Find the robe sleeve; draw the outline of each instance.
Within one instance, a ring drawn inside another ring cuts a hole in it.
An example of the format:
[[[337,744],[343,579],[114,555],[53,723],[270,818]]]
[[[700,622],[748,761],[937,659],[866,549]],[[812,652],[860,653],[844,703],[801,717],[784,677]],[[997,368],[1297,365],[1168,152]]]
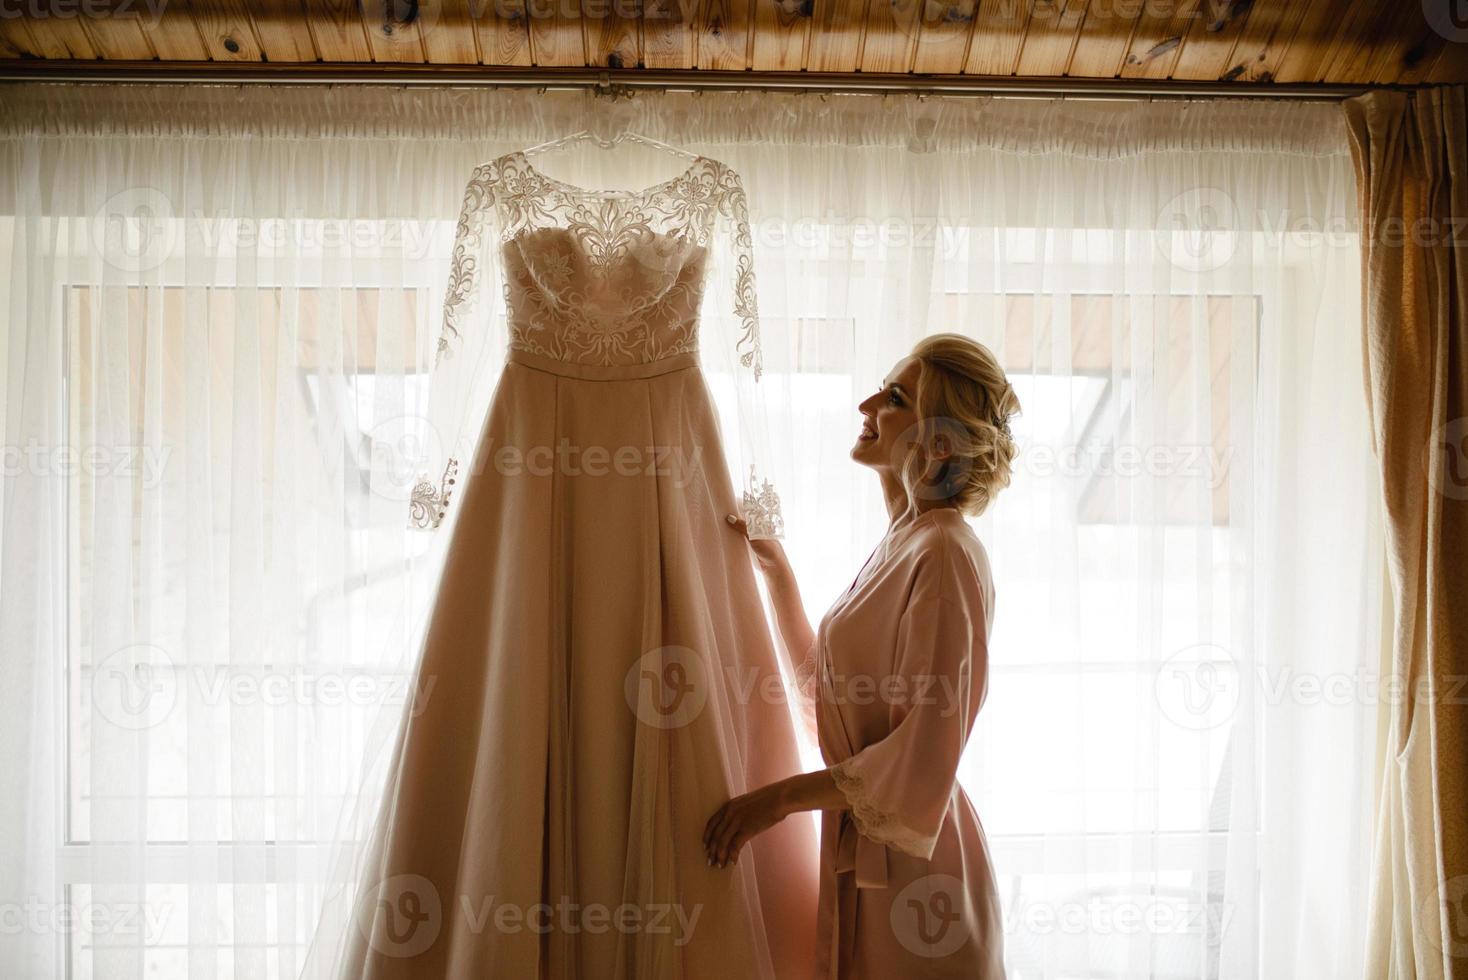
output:
[[[816,708],[816,700],[820,695],[818,672],[819,662],[820,639],[818,633],[813,640],[803,662],[796,668],[794,680],[800,717],[805,730],[813,744],[819,744],[819,735]]]
[[[408,528],[423,530],[436,530],[448,516],[455,492],[470,475],[465,469],[474,452],[478,431],[504,359],[507,331],[499,250],[500,237],[495,204],[500,167],[497,160],[477,167],[467,185],[455,232],[438,336],[430,354],[425,419],[409,505]]]
[[[887,695],[892,721],[890,733],[832,768],[833,779],[847,798],[857,830],[871,840],[923,859],[930,858],[950,800],[960,760],[987,684],[987,629],[982,595],[975,580],[971,586],[917,598],[907,606],[900,624],[891,693]]]
[[[774,402],[780,390],[766,370],[766,347],[757,302],[753,240],[746,196],[740,175],[721,163],[715,170],[711,199],[714,215],[708,275],[700,315],[700,361],[719,408],[724,446],[751,538],[783,538],[784,522],[779,494],[788,468],[776,455],[770,419],[784,417]]]

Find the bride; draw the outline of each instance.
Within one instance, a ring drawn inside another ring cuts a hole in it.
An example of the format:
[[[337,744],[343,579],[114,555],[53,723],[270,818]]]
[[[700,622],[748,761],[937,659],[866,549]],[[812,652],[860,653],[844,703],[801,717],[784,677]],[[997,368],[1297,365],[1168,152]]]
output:
[[[982,345],[957,334],[929,336],[892,369],[879,391],[858,406],[864,422],[851,456],[877,473],[892,521],[885,535],[854,581],[813,630],[806,618],[791,567],[778,541],[749,540],[768,584],[786,654],[807,653],[796,674],[813,708],[826,769],[777,781],[727,801],[706,823],[703,840],[710,862],[720,868],[736,863],[741,850],[803,811],[823,811],[817,976],[834,980],[886,980],[907,977],[995,980],[1003,977],[1002,923],[994,875],[980,819],[956,778],[960,757],[987,689],[988,640],[994,612],[994,589],[985,548],[963,517],[981,513],[1008,481],[1016,448],[1007,423],[1019,403],[994,356]],[[743,534],[747,524],[732,514],[726,520]]]

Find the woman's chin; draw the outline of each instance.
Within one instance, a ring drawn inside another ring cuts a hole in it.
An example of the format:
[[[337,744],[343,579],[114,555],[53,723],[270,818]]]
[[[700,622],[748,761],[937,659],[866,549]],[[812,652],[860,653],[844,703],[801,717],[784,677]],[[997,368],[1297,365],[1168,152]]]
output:
[[[850,451],[850,457],[856,462],[863,465],[871,465],[872,461],[871,456],[873,448],[873,440],[863,440],[859,439],[852,447]]]

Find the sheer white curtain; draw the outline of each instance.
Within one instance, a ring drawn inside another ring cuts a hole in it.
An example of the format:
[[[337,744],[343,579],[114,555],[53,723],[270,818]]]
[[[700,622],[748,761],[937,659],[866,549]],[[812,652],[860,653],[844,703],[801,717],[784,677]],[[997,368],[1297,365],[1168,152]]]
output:
[[[1350,977],[1361,967],[1376,710],[1391,688],[1377,682],[1381,544],[1362,395],[1358,257],[1349,148],[1334,106],[670,94],[613,102],[580,94],[368,88],[89,88],[11,85],[0,100],[0,378],[5,472],[0,507],[0,763],[0,972],[12,977],[297,977],[324,906],[327,936],[344,922],[328,871],[371,807],[374,766],[397,720],[435,560],[403,519],[454,219],[468,173],[486,158],[598,123],[620,124],[726,161],[743,174],[752,210],[768,389],[797,482],[783,489],[789,546],[814,616],[844,587],[884,528],[877,487],[845,457],[859,425],[854,406],[925,331],[961,330],[994,348],[1020,392],[1022,457],[1014,484],[976,525],[992,554],[998,593],[990,696],[962,772],[991,840],[1005,901],[1012,977]],[[583,149],[555,157],[557,177],[649,183],[677,169],[651,152]]]

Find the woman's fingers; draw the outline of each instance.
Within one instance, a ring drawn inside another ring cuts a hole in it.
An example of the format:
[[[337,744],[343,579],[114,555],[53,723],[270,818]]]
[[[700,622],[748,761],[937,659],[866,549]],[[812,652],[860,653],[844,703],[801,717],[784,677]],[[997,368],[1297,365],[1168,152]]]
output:
[[[733,513],[726,516],[726,522],[737,531],[741,534],[747,536],[747,522]]]
[[[708,851],[714,839],[728,806],[726,801],[710,818],[707,822],[703,834],[703,844]]]
[[[720,807],[708,821],[704,829],[703,840],[709,865],[722,868],[731,862],[737,863],[738,854],[747,840],[746,821],[736,800],[730,800]]]
[[[726,866],[729,860],[733,843],[739,834],[742,822],[737,815],[731,815],[730,819],[726,819],[721,827],[715,843],[715,865],[721,867]]]
[[[734,819],[730,801],[722,806],[709,821],[705,830],[705,844],[706,854],[710,865],[719,866],[723,864],[721,860],[723,843],[729,834],[733,832]]]
[[[704,843],[706,854],[711,865],[718,865],[720,862],[722,842],[727,832],[730,821],[730,806],[727,802],[715,813],[706,826],[704,837]]]

